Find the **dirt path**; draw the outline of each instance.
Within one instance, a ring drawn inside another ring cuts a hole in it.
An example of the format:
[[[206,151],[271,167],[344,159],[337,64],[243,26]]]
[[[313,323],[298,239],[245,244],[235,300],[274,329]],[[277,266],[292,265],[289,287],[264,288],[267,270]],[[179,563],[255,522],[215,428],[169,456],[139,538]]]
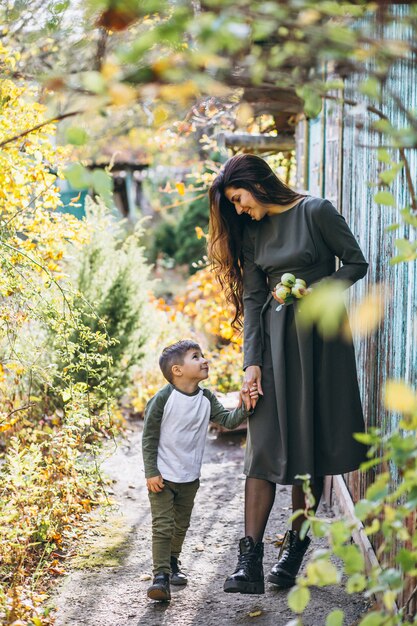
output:
[[[150,581],[143,578],[151,574],[151,551],[150,518],[140,450],[141,424],[132,425],[127,437],[103,464],[103,471],[114,480],[114,496],[118,506],[106,514],[107,518],[97,519],[97,527],[86,539],[78,565],[64,581],[54,600],[58,609],[57,626],[77,625],[100,626],[211,626],[260,624],[264,626],[285,626],[294,616],[287,606],[286,591],[279,591],[267,584],[265,596],[247,596],[223,593],[222,587],[225,576],[233,571],[236,562],[238,538],[243,535],[243,494],[244,482],[242,472],[244,434],[235,433],[225,435],[209,434],[205,455],[200,488],[182,558],[182,563],[189,576],[189,586],[179,590],[173,589],[171,604],[152,603],[145,595]],[[353,625],[367,604],[360,595],[348,596],[338,586],[326,589],[312,589],[312,599],[304,617],[304,626],[324,626],[326,613],[335,608],[342,608],[346,614],[345,626]],[[265,571],[275,562],[277,551],[273,544],[276,534],[285,532],[290,502],[290,488],[278,487],[275,505],[267,528],[265,540]],[[320,515],[328,516],[332,513],[321,510]],[[315,539],[314,548],[321,544]]]

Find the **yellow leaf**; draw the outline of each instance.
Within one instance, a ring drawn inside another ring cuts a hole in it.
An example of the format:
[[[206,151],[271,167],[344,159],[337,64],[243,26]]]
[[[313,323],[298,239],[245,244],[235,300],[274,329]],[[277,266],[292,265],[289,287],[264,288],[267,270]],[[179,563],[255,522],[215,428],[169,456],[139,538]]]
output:
[[[251,612],[247,615],[249,615],[249,617],[257,617],[261,615],[262,613],[261,609],[256,611]]]
[[[162,99],[169,102],[176,101],[182,104],[186,104],[192,99],[196,98],[200,93],[198,88],[196,84],[192,81],[186,81],[179,84],[172,84],[162,85],[160,88],[160,95]]]
[[[103,63],[103,65],[101,71],[101,73],[105,79],[106,80],[110,80],[116,77],[120,72],[120,66],[114,62],[108,60]]]
[[[204,232],[201,227],[197,226],[196,225],[195,230],[196,234],[198,239],[201,239],[206,236],[205,235]]]
[[[160,126],[167,120],[168,116],[168,112],[166,108],[161,105],[160,105],[154,109],[153,114],[153,125],[156,126]]]
[[[236,112],[236,117],[237,123],[239,127],[245,127],[248,123],[251,118],[253,118],[254,114],[253,108],[247,103],[243,102],[239,106]]]
[[[112,83],[108,89],[108,93],[111,99],[111,103],[116,106],[121,106],[132,103],[136,100],[137,95],[135,89],[129,86],[122,83]]]
[[[185,193],[185,186],[183,182],[178,182],[180,183],[176,183],[175,186],[179,194],[179,195],[183,196]]]
[[[376,330],[382,321],[384,314],[384,300],[381,289],[379,287],[375,287],[350,313],[350,324],[354,333],[360,336],[364,336],[369,334]],[[349,335],[349,331],[345,328],[345,334]]]
[[[384,395],[384,403],[387,409],[389,410],[406,414],[410,414],[417,410],[417,397],[415,393],[408,384],[403,381],[397,380],[388,380],[385,386]]]
[[[396,593],[394,591],[390,590],[385,592],[383,595],[383,601],[385,606],[387,610],[391,611],[393,609],[396,597]]]

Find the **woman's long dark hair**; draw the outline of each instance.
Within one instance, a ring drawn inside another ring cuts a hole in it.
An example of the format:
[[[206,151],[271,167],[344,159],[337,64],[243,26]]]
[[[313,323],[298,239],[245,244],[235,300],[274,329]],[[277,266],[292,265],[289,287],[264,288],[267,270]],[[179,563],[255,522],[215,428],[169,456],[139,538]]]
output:
[[[241,154],[230,158],[224,165],[209,189],[210,215],[208,254],[217,278],[225,292],[227,302],[234,304],[235,314],[232,324],[235,328],[241,328],[243,313],[243,280],[242,275],[243,265],[242,244],[243,232],[245,225],[250,219],[247,214],[238,215],[233,204],[226,198],[225,191],[228,187],[247,189],[260,204],[271,205],[287,205],[305,196],[294,191],[279,179],[267,163],[260,157],[250,154]]]

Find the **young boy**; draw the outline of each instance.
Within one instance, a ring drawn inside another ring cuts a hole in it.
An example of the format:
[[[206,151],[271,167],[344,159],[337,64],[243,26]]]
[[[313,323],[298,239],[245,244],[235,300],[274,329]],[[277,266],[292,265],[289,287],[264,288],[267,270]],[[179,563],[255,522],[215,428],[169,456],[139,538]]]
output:
[[[199,479],[209,419],[231,429],[236,427],[251,414],[258,398],[256,387],[242,395],[244,404],[231,411],[226,410],[211,392],[199,387],[199,383],[208,377],[208,362],[197,343],[189,340],[182,340],[164,349],[160,357],[159,364],[163,374],[169,382],[146,405],[143,435],[143,456],[152,517],[153,582],[146,594],[153,600],[170,601],[170,585],[184,585],[188,582],[185,574],[180,571],[178,559],[190,520],[195,496],[199,486]]]

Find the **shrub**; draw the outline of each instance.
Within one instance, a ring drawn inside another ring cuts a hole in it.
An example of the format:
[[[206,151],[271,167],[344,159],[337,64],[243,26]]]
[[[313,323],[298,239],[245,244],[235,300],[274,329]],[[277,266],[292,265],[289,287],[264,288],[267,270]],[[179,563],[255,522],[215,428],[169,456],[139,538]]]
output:
[[[90,244],[84,247],[78,257],[70,266],[77,292],[74,299],[74,314],[78,320],[65,339],[65,351],[62,343],[55,346],[62,354],[59,370],[66,373],[61,378],[60,386],[65,387],[69,375],[76,384],[84,384],[87,392],[93,391],[100,396],[102,405],[110,397],[120,399],[125,392],[131,378],[132,367],[140,362],[144,355],[144,345],[150,333],[150,327],[147,306],[151,284],[149,277],[150,268],[146,263],[140,239],[144,231],[140,222],[131,234],[126,235],[121,222],[115,220],[101,201],[87,200],[87,222],[91,235]]]

